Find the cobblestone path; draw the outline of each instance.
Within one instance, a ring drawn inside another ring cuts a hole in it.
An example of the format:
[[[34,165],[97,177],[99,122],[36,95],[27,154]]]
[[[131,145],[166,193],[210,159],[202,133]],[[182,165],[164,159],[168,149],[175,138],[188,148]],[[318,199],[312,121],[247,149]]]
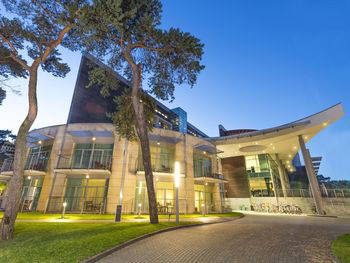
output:
[[[350,219],[310,217],[288,216],[247,215],[243,218],[230,222],[195,227],[168,232],[157,235],[135,243],[114,253],[100,261],[101,262],[174,262],[268,262],[335,262],[330,250],[331,241],[338,235],[345,232],[350,232]]]

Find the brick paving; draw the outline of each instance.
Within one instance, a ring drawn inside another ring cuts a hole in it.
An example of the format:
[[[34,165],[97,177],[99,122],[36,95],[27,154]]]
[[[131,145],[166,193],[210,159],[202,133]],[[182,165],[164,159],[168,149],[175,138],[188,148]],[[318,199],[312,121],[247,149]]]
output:
[[[244,218],[230,222],[195,227],[163,233],[137,242],[110,255],[100,261],[104,263],[111,262],[200,262],[307,262],[334,262],[331,252],[331,241],[338,235],[345,232],[350,232],[350,219],[291,216],[246,215]]]

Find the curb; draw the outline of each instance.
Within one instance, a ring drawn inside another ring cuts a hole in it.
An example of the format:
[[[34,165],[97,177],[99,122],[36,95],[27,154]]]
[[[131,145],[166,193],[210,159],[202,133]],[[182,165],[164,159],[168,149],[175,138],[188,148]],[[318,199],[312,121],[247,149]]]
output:
[[[82,261],[84,263],[94,263],[107,256],[121,249],[129,246],[139,241],[153,236],[159,234],[176,230],[181,229],[200,226],[206,225],[223,223],[233,221],[240,219],[244,217],[243,213],[241,216],[214,222],[202,223],[196,224],[177,226],[172,227],[160,230],[143,235],[125,242],[121,244],[106,250],[98,254],[87,259]]]
[[[332,215],[322,215],[312,214],[308,214],[306,215],[310,217],[314,217],[329,218],[338,218],[338,216]]]

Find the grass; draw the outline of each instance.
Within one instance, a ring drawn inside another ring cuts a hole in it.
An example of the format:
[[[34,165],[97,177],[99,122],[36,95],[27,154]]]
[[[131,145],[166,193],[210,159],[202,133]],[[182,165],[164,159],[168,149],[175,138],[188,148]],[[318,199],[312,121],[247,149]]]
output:
[[[335,240],[333,241],[332,246],[332,251],[333,253],[338,259],[341,263],[350,263],[350,234],[345,234],[340,236]]]
[[[85,223],[66,223],[20,222],[16,223],[14,240],[5,242],[0,240],[0,262],[78,262],[97,254],[107,249],[142,235],[163,229],[175,226],[175,223],[162,223],[154,225],[147,223]],[[180,224],[191,224],[189,222]]]
[[[61,214],[45,214],[37,212],[25,212],[23,213],[19,213],[17,219],[20,220],[55,220],[61,218]],[[66,214],[64,219],[75,220],[113,220],[115,216],[112,214]],[[236,217],[241,215],[241,213],[233,212],[228,213],[216,214],[209,214],[205,215],[201,214],[181,214],[179,218],[196,218],[207,217],[205,218],[217,217],[221,218],[226,217]],[[125,219],[147,219],[150,217],[147,215],[140,215],[142,216],[134,215],[123,215],[122,218]],[[167,219],[169,215],[159,215],[159,219]],[[3,215],[3,212],[0,212],[0,219]],[[171,218],[175,218],[175,215],[171,215]]]

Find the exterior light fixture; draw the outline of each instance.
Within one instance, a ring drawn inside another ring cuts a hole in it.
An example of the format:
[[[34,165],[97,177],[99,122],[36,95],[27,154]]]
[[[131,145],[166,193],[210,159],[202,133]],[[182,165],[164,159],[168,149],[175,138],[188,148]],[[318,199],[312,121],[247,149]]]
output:
[[[156,181],[159,181],[159,178],[156,178]]]
[[[92,141],[95,141],[96,139],[96,137],[92,137]]]
[[[327,126],[328,124],[329,123],[325,122],[324,121],[323,126]]]
[[[304,139],[308,139],[308,136],[304,136]]]
[[[142,189],[142,181],[139,182],[139,188],[138,193],[140,196]],[[140,203],[139,206],[141,205]]]
[[[206,187],[208,184],[206,181],[205,183]]]
[[[27,179],[30,180],[31,178],[31,176],[28,176]]]
[[[63,201],[62,207],[63,205],[62,216],[61,214],[61,219],[64,219],[66,208],[67,204],[66,200],[64,203]]]
[[[175,205],[176,215],[176,224],[179,224],[179,194],[180,176],[180,163],[177,161],[175,161],[174,168],[174,175],[175,191],[176,207]]]
[[[138,216],[139,215],[140,217],[141,213],[141,203],[138,204],[139,210]]]
[[[89,179],[89,175],[86,175],[86,179]]]
[[[203,151],[203,154],[206,154],[206,151]]]
[[[287,156],[290,158],[293,156],[290,154]]]
[[[42,144],[42,141],[40,140],[39,139],[38,144]]]
[[[157,145],[160,145],[160,142],[157,142]]]
[[[270,143],[270,147],[271,146],[274,144]]]
[[[297,149],[297,146],[292,147],[295,149]]]
[[[256,145],[259,143],[255,142],[255,146]]]

